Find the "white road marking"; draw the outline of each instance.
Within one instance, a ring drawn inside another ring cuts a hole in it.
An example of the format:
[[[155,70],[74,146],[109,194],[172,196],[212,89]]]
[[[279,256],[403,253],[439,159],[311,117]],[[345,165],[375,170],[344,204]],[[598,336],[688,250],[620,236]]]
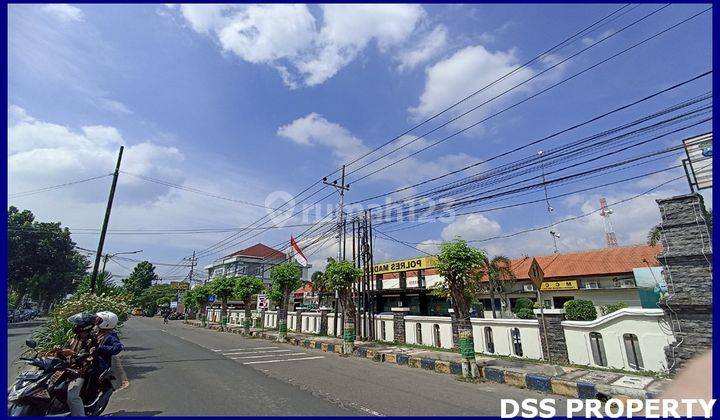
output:
[[[281,354],[283,355],[273,354],[258,355],[252,356],[232,357],[229,358],[233,360],[240,359],[245,359],[262,358],[267,357],[288,356],[294,356],[303,355],[307,353],[301,353]]]
[[[211,349],[212,351],[219,352],[242,351],[245,350],[259,350],[272,349],[276,349],[280,347],[274,346],[271,347],[257,347],[245,348],[225,349]]]
[[[242,364],[247,365],[252,364],[271,363],[282,362],[307,360],[320,359],[324,358],[324,356],[316,356],[312,357],[299,358],[287,359],[270,360],[262,361],[257,361],[245,362]]]
[[[295,351],[292,349],[286,349],[282,350],[270,350],[256,351],[236,352],[226,353],[222,353],[223,356],[242,355],[248,354],[269,353],[277,353],[290,352]]]

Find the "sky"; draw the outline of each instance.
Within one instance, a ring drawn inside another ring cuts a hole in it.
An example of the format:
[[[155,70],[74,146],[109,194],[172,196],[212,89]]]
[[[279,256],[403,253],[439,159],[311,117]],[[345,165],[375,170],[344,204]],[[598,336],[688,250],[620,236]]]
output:
[[[297,235],[314,269],[323,269],[327,257],[337,255],[336,240],[302,235],[308,222],[299,214],[278,227],[241,234],[208,250],[239,228],[246,227],[312,184],[319,191],[324,175],[336,180],[338,167],[372,153],[348,166],[346,204],[380,195],[362,204],[380,205],[548,150],[562,150],[569,143],[622,125],[712,90],[707,76],[627,109],[490,162],[486,160],[712,70],[711,11],[674,26],[706,9],[706,5],[541,5],[96,5],[12,5],[8,10],[8,205],[33,211],[39,221],[61,221],[81,248],[96,249],[111,180],[108,176],[39,193],[37,189],[112,173],[120,145],[125,149],[104,252],[143,251],[126,257],[160,263],[157,272],[168,281],[189,273],[186,260],[196,250],[199,266],[258,242],[277,246]],[[661,220],[655,200],[689,192],[680,161],[679,152],[648,162],[579,181],[549,185],[550,215],[541,188],[502,201],[492,200],[441,221],[377,224],[376,229],[405,244],[378,235],[374,243],[375,262],[436,253],[438,243],[460,236],[492,255],[515,257],[551,254],[555,249],[546,224],[598,210],[601,196],[613,207],[612,220],[620,246],[645,243],[647,232]],[[605,247],[603,219],[596,213],[555,225],[560,253]],[[700,121],[691,126],[620,153],[594,155],[596,159],[559,176],[681,144],[684,138],[710,131],[711,122]],[[326,210],[339,200],[332,187],[325,187],[304,204],[329,196],[319,203],[326,222],[334,216]],[[413,131],[409,129],[510,72],[509,76]],[[119,278],[128,275],[135,261],[115,259],[107,267]],[[610,14],[606,20],[559,49],[530,60]],[[604,63],[600,62],[668,28],[672,28]],[[453,171],[459,172],[436,182],[405,188]],[[512,203],[520,205],[489,211],[477,211]],[[610,186],[576,191],[633,177]],[[711,189],[702,192],[710,207]]]

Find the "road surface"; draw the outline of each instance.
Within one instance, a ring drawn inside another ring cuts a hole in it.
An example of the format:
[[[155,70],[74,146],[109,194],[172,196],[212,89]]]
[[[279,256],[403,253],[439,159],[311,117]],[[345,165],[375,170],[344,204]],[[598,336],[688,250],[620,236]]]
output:
[[[228,415],[243,416],[274,415],[415,416],[454,415],[499,416],[501,399],[556,398],[558,408],[565,406],[563,398],[489,382],[473,383],[461,381],[449,375],[340,355],[259,339],[255,339],[188,326],[177,320],[164,325],[162,319],[133,317],[122,327],[121,338],[126,348],[120,358],[120,373],[127,379],[113,397],[106,411],[109,415],[145,416],[186,415]],[[12,368],[25,339],[35,326],[11,328],[8,347],[9,379],[18,371]]]

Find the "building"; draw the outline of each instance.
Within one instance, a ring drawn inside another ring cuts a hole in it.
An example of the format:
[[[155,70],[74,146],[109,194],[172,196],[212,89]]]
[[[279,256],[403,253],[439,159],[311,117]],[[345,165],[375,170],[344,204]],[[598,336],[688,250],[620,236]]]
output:
[[[598,249],[571,253],[559,253],[536,258],[544,273],[544,281],[541,291],[541,297],[546,308],[562,308],[565,302],[574,299],[590,300],[600,310],[607,305],[622,302],[629,307],[657,308],[657,300],[666,289],[661,268],[655,256],[663,249],[659,246],[636,245],[623,247]],[[443,281],[437,270],[435,256],[412,259],[388,262],[374,265],[375,279],[370,288],[375,292],[377,312],[390,312],[392,307],[408,307],[411,314],[435,316],[448,315],[449,304],[447,300],[432,296],[430,288]],[[527,275],[533,258],[525,257],[512,260],[510,267],[516,278],[502,281],[501,292],[495,295],[495,307],[499,317],[502,308],[502,316],[509,317],[517,299],[526,298],[537,301],[537,291]],[[492,317],[489,281],[485,278],[486,287],[482,287],[483,293],[479,305],[474,305],[474,316]]]
[[[247,275],[260,277],[266,285],[270,285],[270,270],[273,266],[284,262],[288,260],[289,256],[280,251],[259,243],[248,248],[235,252],[215,261],[211,264],[204,267],[208,274],[208,280],[220,275],[236,276]],[[301,268],[301,279],[307,279],[308,271],[311,265]]]

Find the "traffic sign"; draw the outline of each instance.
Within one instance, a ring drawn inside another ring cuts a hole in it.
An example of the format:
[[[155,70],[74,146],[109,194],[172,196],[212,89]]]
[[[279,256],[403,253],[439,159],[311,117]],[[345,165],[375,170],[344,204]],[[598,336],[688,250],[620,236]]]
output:
[[[216,296],[212,294],[210,295],[208,295],[208,301],[209,303],[213,303],[216,299]]]
[[[528,274],[531,280],[538,290],[539,290],[544,279],[544,272],[535,258],[533,258]]]
[[[170,284],[171,284],[171,288],[177,290],[188,290],[189,288],[189,283],[187,282],[175,281],[171,281]]]

